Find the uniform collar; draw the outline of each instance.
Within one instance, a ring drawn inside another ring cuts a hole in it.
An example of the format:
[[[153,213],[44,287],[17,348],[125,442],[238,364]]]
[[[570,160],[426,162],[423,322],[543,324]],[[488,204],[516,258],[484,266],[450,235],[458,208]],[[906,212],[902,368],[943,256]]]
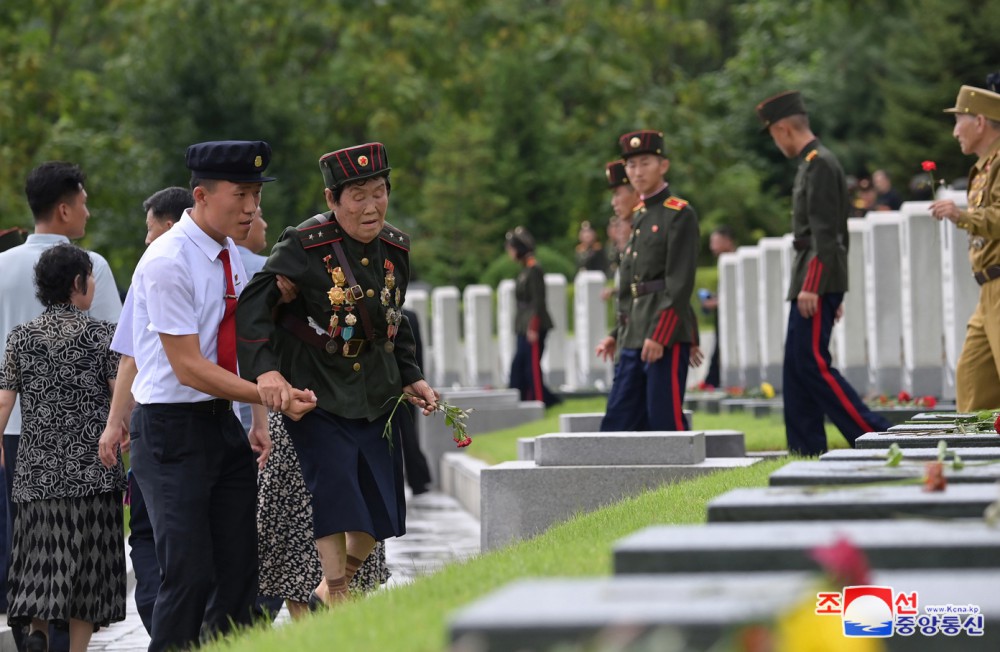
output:
[[[818,149],[819,145],[819,139],[814,139],[806,144],[800,152],[797,158],[798,158],[800,162],[804,161],[809,154],[813,151]]]
[[[25,244],[34,244],[51,245],[65,243],[70,243],[69,238],[63,235],[46,233],[42,234],[38,233],[33,233],[27,236]]]
[[[225,247],[221,245],[202,230],[190,215],[191,209],[187,208],[176,226],[183,234],[189,238],[202,253],[211,261],[215,261],[221,252]]]
[[[975,165],[975,169],[980,170],[984,168],[989,161],[997,156],[998,151],[1000,151],[1000,137],[998,137],[990,147],[986,154],[978,159]]]
[[[642,196],[640,204],[649,205],[657,203],[657,200],[663,197],[669,196],[670,192],[669,184],[665,182],[658,190],[651,195],[643,197]]]

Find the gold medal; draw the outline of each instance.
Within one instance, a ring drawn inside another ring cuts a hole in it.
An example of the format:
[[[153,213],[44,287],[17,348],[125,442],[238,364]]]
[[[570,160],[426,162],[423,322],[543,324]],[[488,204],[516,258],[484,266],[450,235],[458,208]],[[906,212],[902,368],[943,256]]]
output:
[[[380,301],[382,305],[387,307],[389,305],[390,293],[390,289],[386,287],[381,290],[380,297]]]
[[[395,302],[397,306],[400,304],[401,294],[400,289],[396,287],[395,294]]]
[[[339,286],[343,286],[346,282],[346,277],[341,267],[338,266],[331,271],[331,277],[335,285]]]
[[[384,347],[386,351],[391,353],[394,349],[394,343],[391,341],[387,341],[384,346]]]
[[[395,287],[395,279],[394,274],[390,273],[385,276],[385,285],[388,290],[393,290]]]
[[[345,299],[345,293],[342,287],[332,287],[328,292],[328,298],[332,306],[338,306],[342,305]]]

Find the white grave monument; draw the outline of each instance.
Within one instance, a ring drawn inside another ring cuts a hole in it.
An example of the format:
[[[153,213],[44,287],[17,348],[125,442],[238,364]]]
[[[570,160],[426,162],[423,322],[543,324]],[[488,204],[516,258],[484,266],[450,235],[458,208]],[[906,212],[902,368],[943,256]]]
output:
[[[865,286],[866,315],[866,327],[869,355],[869,376],[871,388],[876,392],[891,395],[898,393],[901,388],[902,365],[901,292],[900,230],[901,218],[899,212],[868,212],[866,219],[870,225],[863,235],[864,260],[866,277],[872,281]]]
[[[902,204],[900,232],[903,362],[903,388],[915,396],[930,395],[936,397],[941,395],[944,382],[943,366],[944,362],[943,335],[940,230],[936,220],[930,216],[927,202]]]
[[[738,286],[737,282],[739,259],[737,253],[724,253],[719,256],[718,265],[719,303],[718,307],[719,333],[718,343],[720,356],[720,379],[723,387],[740,385],[738,345],[738,333],[739,329],[737,301]]]
[[[424,358],[422,371],[426,379],[434,378],[433,371],[433,356],[431,342],[431,333],[429,329],[429,296],[427,291],[422,288],[407,288],[404,307],[416,313],[418,320],[418,326],[422,341]]]
[[[463,292],[463,321],[465,337],[465,385],[470,387],[485,386],[493,386],[496,381],[494,377],[495,361],[493,350],[493,305],[492,290],[488,285],[467,285]]]
[[[516,337],[514,331],[514,317],[516,309],[515,288],[515,281],[511,279],[505,279],[499,282],[497,289],[497,345],[500,385],[505,386],[508,382],[511,365],[516,349]]]
[[[567,383],[567,334],[568,330],[567,317],[567,281],[565,275],[547,272],[544,276],[547,308],[553,323],[553,327],[549,332],[545,342],[545,349],[541,363],[547,385],[557,389]]]
[[[740,384],[745,387],[758,387],[761,381],[761,365],[759,335],[760,331],[759,314],[759,295],[758,274],[760,251],[757,247],[744,246],[737,249],[736,300],[737,330],[737,350]]]
[[[847,221],[849,241],[848,262],[848,292],[845,293],[843,303],[843,316],[839,322],[835,324],[831,336],[831,354],[837,368],[849,384],[863,397],[869,390],[868,356],[866,334],[866,273],[864,255],[864,235],[868,225],[866,218],[852,218]]]
[[[449,387],[457,384],[461,381],[463,352],[460,341],[459,314],[459,290],[454,286],[435,287],[430,294],[433,308],[432,334],[434,371],[434,387]]]
[[[784,238],[761,238],[758,244],[760,251],[760,260],[758,277],[760,334],[759,339],[761,366],[763,378],[780,392],[782,385],[782,370],[784,354],[784,336],[787,325],[787,313],[788,305],[785,301],[787,286],[783,272],[783,262],[784,250],[789,247]]]
[[[583,387],[609,387],[611,378],[610,363],[600,360],[594,353],[597,346],[609,331],[607,320],[608,308],[601,295],[606,283],[606,277],[602,272],[585,270],[577,273],[574,282],[574,348],[577,373],[577,384]]]
[[[966,326],[978,302],[979,287],[972,276],[968,256],[969,238],[967,233],[959,229],[947,219],[939,223],[941,250],[941,272],[944,349],[945,362],[944,367],[945,378],[942,390],[942,399],[955,399],[955,371],[965,338]],[[938,198],[951,198],[960,207],[964,208],[967,204],[966,193],[957,191],[939,191]]]

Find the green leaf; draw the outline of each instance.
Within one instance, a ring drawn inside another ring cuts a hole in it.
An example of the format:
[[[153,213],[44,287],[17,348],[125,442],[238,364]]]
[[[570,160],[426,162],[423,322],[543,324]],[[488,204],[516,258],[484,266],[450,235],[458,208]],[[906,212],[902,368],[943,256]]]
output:
[[[895,467],[899,466],[903,459],[903,452],[897,443],[893,443],[887,451],[887,459],[886,466],[891,467]]]

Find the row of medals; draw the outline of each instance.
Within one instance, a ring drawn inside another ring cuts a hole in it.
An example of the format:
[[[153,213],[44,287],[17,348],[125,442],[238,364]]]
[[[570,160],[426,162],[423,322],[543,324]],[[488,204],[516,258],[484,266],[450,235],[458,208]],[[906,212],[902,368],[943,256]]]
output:
[[[327,268],[334,286],[327,293],[333,311],[328,324],[327,333],[332,339],[341,336],[344,341],[343,351],[346,355],[349,349],[348,341],[352,339],[357,321],[357,317],[354,313],[356,300],[346,289],[346,276],[341,267],[330,268],[328,260]],[[394,348],[394,340],[402,319],[402,312],[399,306],[401,298],[400,289],[396,287],[393,262],[386,260],[385,265],[386,273],[384,279],[384,286],[380,292],[380,302],[384,309],[387,326],[387,341],[384,346],[386,351],[392,352]],[[344,314],[342,326],[340,313],[343,309]]]

